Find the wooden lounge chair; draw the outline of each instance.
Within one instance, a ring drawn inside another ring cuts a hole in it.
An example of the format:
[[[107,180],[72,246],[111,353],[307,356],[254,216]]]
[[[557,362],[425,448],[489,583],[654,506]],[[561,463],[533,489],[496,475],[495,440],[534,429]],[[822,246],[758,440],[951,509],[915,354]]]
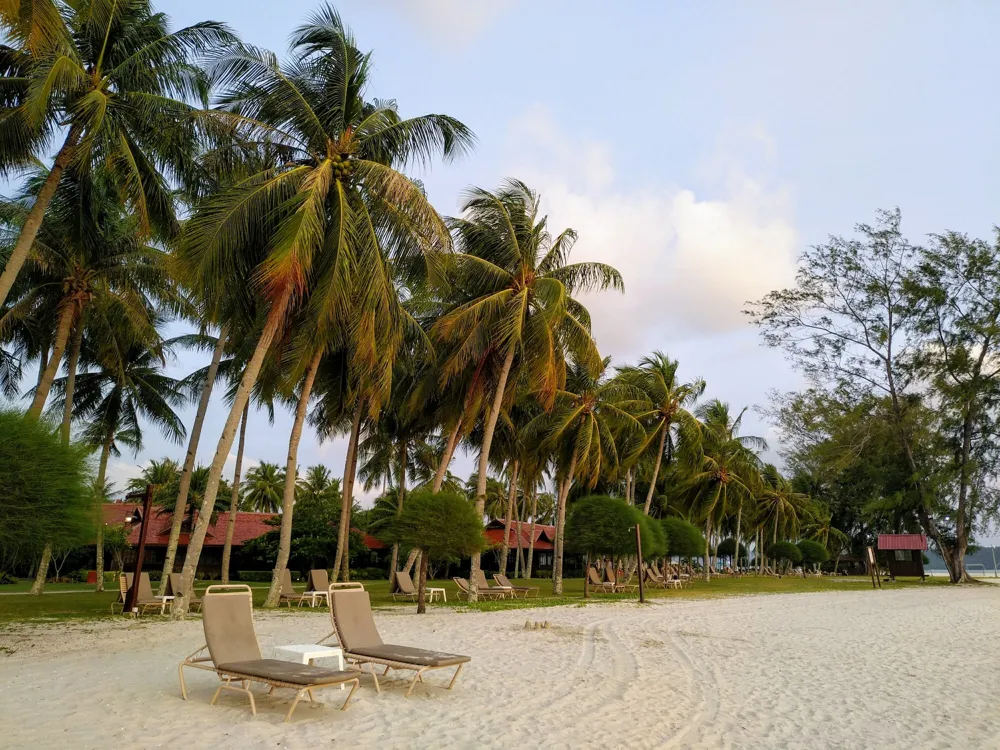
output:
[[[464,664],[470,661],[472,657],[384,643],[378,632],[371,612],[369,593],[360,587],[338,587],[334,584],[330,586],[329,595],[331,617],[334,629],[321,643],[335,636],[344,653],[344,659],[356,664],[368,663],[378,691],[380,688],[374,665],[385,665],[383,676],[391,669],[411,671],[415,672],[405,695],[409,697],[417,682],[423,682],[423,674],[428,671],[453,667],[457,667],[446,689],[452,688]]]
[[[329,585],[329,575],[327,569],[315,569],[309,571],[306,590],[299,601],[299,607],[307,600],[310,606],[315,606],[316,598],[322,598],[324,601],[328,595]]]
[[[519,593],[522,598],[526,598],[530,595],[537,596],[540,587],[522,586],[514,586],[506,576],[501,574],[494,574],[494,580],[502,587],[512,590],[517,596]]]
[[[510,587],[501,585],[491,586],[481,569],[477,573],[477,584],[478,592],[488,591],[489,592],[499,592],[502,596],[499,598],[515,598],[518,594]]]
[[[164,614],[168,600],[155,597],[152,591],[149,574],[143,571],[140,578],[137,595],[134,605],[140,615],[151,609],[159,609],[160,614]],[[131,587],[134,574],[126,573],[119,576],[120,605],[123,611],[128,591]]]
[[[496,588],[478,589],[476,594],[484,599],[501,599],[507,597],[507,592]],[[456,584],[459,590],[459,595],[464,597],[468,600],[471,594],[470,590],[470,586],[468,582],[465,578],[458,577],[454,577],[453,580]]]
[[[403,570],[395,572],[396,588],[390,595],[395,602],[398,597],[406,598],[414,601],[417,599],[418,593],[409,574]]]
[[[287,568],[282,571],[281,589],[278,607],[282,603],[286,603],[290,608],[293,602],[301,606],[303,600],[311,602],[312,598],[310,594],[296,592],[292,583],[290,571]]]
[[[607,593],[615,593],[614,584],[602,580],[596,568],[592,566],[588,568],[588,581],[590,586],[595,588],[596,591]]]
[[[176,597],[182,596],[184,592],[183,579],[182,575],[178,573],[170,573],[168,576],[168,583],[164,594]],[[192,595],[189,601],[189,609],[200,611],[202,603],[202,599],[197,597],[192,588]]]
[[[651,566],[644,564],[645,581],[653,586],[665,589],[670,588],[676,588],[678,589],[682,587],[680,580],[672,578],[667,579],[655,572]]]
[[[612,585],[614,591],[618,593],[631,592],[636,592],[638,588],[637,584],[632,584],[623,580],[624,576],[622,570],[616,575],[609,563],[605,568],[605,580]]]
[[[224,681],[214,693],[211,704],[215,704],[221,692],[227,690],[245,694],[250,702],[252,714],[256,716],[256,702],[249,686],[256,681],[274,688],[288,688],[298,692],[285,717],[285,722],[290,719],[300,699],[308,693],[310,700],[314,699],[312,691],[320,688],[352,684],[352,689],[340,709],[344,711],[360,682],[357,671],[339,671],[287,661],[262,658],[253,623],[251,589],[244,584],[210,586],[203,596],[203,622],[206,644],[183,660],[178,668],[182,697],[187,700],[183,669],[189,667],[213,671]]]

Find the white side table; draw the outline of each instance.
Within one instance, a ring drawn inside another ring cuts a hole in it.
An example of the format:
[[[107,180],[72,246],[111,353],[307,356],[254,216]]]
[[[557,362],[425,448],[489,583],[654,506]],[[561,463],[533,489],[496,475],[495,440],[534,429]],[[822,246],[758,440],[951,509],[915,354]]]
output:
[[[312,664],[315,659],[328,658],[338,658],[338,670],[343,671],[345,667],[342,648],[311,644],[291,645],[275,646],[276,651],[292,655],[302,664]],[[345,689],[342,684],[339,689]]]
[[[315,607],[318,599],[325,603],[328,602],[328,591],[314,591],[312,592],[304,592],[311,597],[311,601],[310,606]]]
[[[172,608],[172,602],[175,597],[171,595],[167,595],[165,596],[154,596],[154,600],[155,599],[161,602],[161,615],[165,614],[165,608],[168,603],[171,603]]]
[[[426,590],[429,595],[430,601],[434,602],[437,594],[440,594],[443,602],[447,603],[446,589],[438,587],[426,587]]]

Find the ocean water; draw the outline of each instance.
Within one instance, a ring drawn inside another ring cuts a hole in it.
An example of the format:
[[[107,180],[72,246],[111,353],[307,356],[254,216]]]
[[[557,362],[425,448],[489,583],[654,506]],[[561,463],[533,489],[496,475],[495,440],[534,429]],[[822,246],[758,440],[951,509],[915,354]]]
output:
[[[985,569],[979,566],[967,566],[967,571],[970,576],[977,578],[998,578],[1000,581],[1000,571],[988,568]],[[926,574],[930,576],[942,576],[947,577],[948,573],[943,569],[926,569]]]

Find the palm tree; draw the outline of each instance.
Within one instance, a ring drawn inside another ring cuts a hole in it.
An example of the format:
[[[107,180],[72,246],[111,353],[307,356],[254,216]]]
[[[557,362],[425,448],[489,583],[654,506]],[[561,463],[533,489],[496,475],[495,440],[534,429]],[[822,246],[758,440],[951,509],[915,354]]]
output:
[[[234,471],[234,476],[231,488],[226,535],[224,544],[221,567],[221,581],[229,584],[229,574],[233,541],[237,514],[239,510],[240,498],[241,474],[250,404],[248,400],[244,408],[241,422],[237,452]]]
[[[762,438],[738,435],[745,408],[734,420],[731,416],[728,405],[718,400],[711,400],[696,411],[697,419],[682,426],[680,450],[689,471],[686,489],[689,495],[691,508],[705,519],[705,581],[711,580],[710,556],[711,536],[716,523],[731,509],[733,502],[737,504],[736,543],[740,541],[740,526],[743,503],[754,498],[760,470],[760,462],[753,450],[766,450],[767,444]]]
[[[106,0],[48,0],[37,3],[0,3],[0,28],[11,45],[6,50],[16,76],[6,79],[4,128],[0,129],[0,168],[7,170],[23,167],[58,133],[63,138],[52,165],[37,192],[0,278],[0,306],[4,303],[30,251],[66,169],[75,166],[83,173],[98,165],[144,230],[167,236],[175,231],[176,221],[166,174],[183,168],[193,148],[194,129],[187,126],[193,108],[189,101],[207,98],[207,80],[196,62],[204,53],[214,53],[236,42],[232,33],[221,23],[204,22],[171,32],[165,15],[154,12],[148,0],[117,2]]]
[[[318,464],[307,468],[302,479],[298,480],[297,495],[300,501],[315,502],[340,502],[340,478],[333,477],[330,469],[324,465]]]
[[[276,463],[262,462],[248,470],[242,485],[242,504],[245,509],[256,512],[269,513],[277,513],[281,507],[285,478],[285,474]]]
[[[781,475],[774,465],[766,464],[760,472],[761,482],[757,500],[759,505],[762,526],[772,529],[772,541],[794,538],[798,535],[802,522],[810,519],[810,498],[803,493],[797,492],[790,481]]]
[[[96,487],[103,488],[108,457],[121,455],[119,446],[127,446],[137,453],[142,447],[144,421],[155,425],[164,437],[179,443],[185,435],[185,429],[175,410],[185,401],[177,380],[163,373],[164,363],[158,351],[151,351],[142,343],[137,343],[127,325],[120,325],[113,338],[102,342],[101,347],[92,354],[85,353],[85,362],[92,357],[98,369],[77,374],[73,407],[74,418],[85,423],[83,439],[101,450]],[[99,524],[96,553],[99,589],[103,576],[103,551],[102,534],[103,524]],[[48,564],[43,551],[43,566],[32,587],[32,593],[41,593]],[[66,385],[65,379],[54,383],[57,392],[64,392]]]
[[[556,449],[560,467],[556,511],[556,530],[553,573],[553,594],[562,594],[563,534],[569,493],[577,478],[592,489],[602,477],[615,478],[620,464],[619,445],[637,441],[642,434],[642,424],[623,407],[633,401],[635,395],[622,381],[607,375],[610,358],[605,358],[595,376],[591,369],[577,362],[572,362],[566,381],[566,388],[558,393],[553,411],[539,416],[526,429],[527,433],[540,435],[543,441]]]
[[[658,480],[662,460],[672,429],[679,421],[692,418],[687,409],[705,390],[704,380],[697,379],[689,383],[679,383],[677,375],[678,363],[659,351],[642,358],[637,367],[623,368],[618,376],[641,392],[643,400],[627,406],[647,429],[647,439],[641,450],[644,455],[652,448],[654,458],[652,472],[644,506],[644,514],[649,515]]]
[[[539,196],[518,180],[507,180],[495,194],[479,188],[470,189],[463,207],[464,217],[450,220],[460,254],[454,257],[452,302],[431,332],[451,347],[441,371],[445,381],[471,370],[486,377],[494,394],[486,416],[480,449],[476,499],[478,512],[483,513],[491,445],[501,410],[513,402],[514,392],[506,387],[513,371],[547,408],[565,379],[564,352],[567,348],[578,361],[596,369],[601,361],[590,333],[589,313],[572,295],[596,289],[624,289],[619,273],[610,266],[598,263],[567,263],[577,234],[568,228],[553,239],[539,210]],[[472,556],[472,593],[474,599],[480,561],[478,553]]]
[[[408,164],[461,154],[474,140],[468,128],[444,114],[402,119],[391,102],[365,100],[371,57],[360,52],[335,11],[325,5],[293,34],[290,63],[281,65],[272,54],[245,46],[217,58],[211,74],[227,88],[204,127],[220,131],[248,151],[270,150],[279,157],[278,166],[250,177],[202,203],[190,221],[179,252],[180,265],[201,296],[208,299],[237,282],[254,292],[265,318],[254,354],[249,360],[215,454],[205,502],[212,502],[242,411],[268,351],[293,310],[307,306],[318,337],[330,349],[348,346],[356,394],[368,395],[367,411],[374,414],[390,388],[392,364],[404,325],[391,268],[411,263],[423,254],[435,255],[451,244],[446,227],[417,185],[396,170]],[[192,579],[208,527],[202,517],[190,541],[184,569],[187,581]],[[351,510],[353,477],[345,472],[343,508]],[[360,418],[352,423],[355,445]]]

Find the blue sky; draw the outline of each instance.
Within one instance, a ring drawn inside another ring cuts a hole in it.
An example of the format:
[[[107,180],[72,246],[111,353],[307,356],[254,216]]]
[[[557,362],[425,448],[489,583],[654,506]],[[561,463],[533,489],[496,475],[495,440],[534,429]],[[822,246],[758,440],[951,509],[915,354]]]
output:
[[[707,379],[708,394],[740,407],[766,403],[769,389],[789,390],[801,382],[779,353],[763,349],[740,313],[743,303],[790,281],[798,251],[872,218],[876,209],[900,206],[911,239],[949,228],[984,237],[997,219],[994,209],[1000,179],[995,84],[1000,53],[994,42],[1000,6],[986,2],[654,2],[395,0],[345,0],[336,5],[362,48],[375,50],[372,96],[395,98],[404,114],[443,112],[465,121],[480,138],[476,152],[457,164],[437,166],[422,176],[439,211],[455,214],[465,186],[494,187],[506,176],[518,176],[542,193],[553,225],[579,230],[578,258],[609,261],[624,273],[627,295],[589,298],[599,347],[620,363],[660,348],[681,361],[683,375]],[[207,18],[226,21],[248,41],[282,53],[291,30],[317,5],[312,1],[166,0],[158,5],[178,26]],[[278,413],[273,427],[257,413],[248,432],[247,459],[284,462],[291,415]],[[152,456],[184,454],[149,431],[143,452],[124,456],[109,468],[119,484]],[[344,441],[321,443],[309,432],[300,447],[300,465],[324,462],[342,474]],[[215,400],[198,455],[202,463],[210,461],[226,413]],[[180,375],[200,364],[200,356],[184,354],[171,367]],[[751,414],[745,432],[771,437],[767,425]],[[467,475],[473,463],[464,456],[456,470]]]

